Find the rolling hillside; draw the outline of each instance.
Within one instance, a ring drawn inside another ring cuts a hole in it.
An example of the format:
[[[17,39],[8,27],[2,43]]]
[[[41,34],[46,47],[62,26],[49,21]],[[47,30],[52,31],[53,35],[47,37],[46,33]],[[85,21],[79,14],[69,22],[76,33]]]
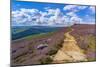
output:
[[[63,27],[56,31],[50,32],[43,34],[38,34],[34,36],[33,35],[25,37],[26,38],[15,40],[16,41],[12,41],[11,50],[11,61],[12,65],[22,65],[43,64],[58,63],[63,63],[60,62],[54,62],[55,58],[56,59],[60,60],[56,57],[61,57],[58,55],[62,52],[59,53],[60,50],[64,50],[62,51],[69,53],[71,57],[75,57],[73,58],[77,60],[75,61],[76,60],[71,61],[70,57],[65,58],[61,58],[60,61],[62,61],[62,59],[66,61],[67,62],[63,62],[64,64],[65,63],[69,62],[73,62],[90,61],[95,61],[95,55],[96,55],[95,53],[96,45],[95,41],[96,37],[94,36],[96,36],[95,32],[96,28],[95,30],[95,25],[81,24],[77,24],[75,25],[74,25],[70,27]],[[76,55],[80,57],[80,59],[76,59],[78,58],[75,56]],[[75,54],[72,52],[72,54],[69,52],[73,51],[75,52]],[[72,31],[69,33],[67,32]],[[72,40],[72,42],[69,41]],[[67,42],[68,40],[68,44]],[[62,55],[64,55],[63,53]],[[83,61],[82,59],[83,57]]]

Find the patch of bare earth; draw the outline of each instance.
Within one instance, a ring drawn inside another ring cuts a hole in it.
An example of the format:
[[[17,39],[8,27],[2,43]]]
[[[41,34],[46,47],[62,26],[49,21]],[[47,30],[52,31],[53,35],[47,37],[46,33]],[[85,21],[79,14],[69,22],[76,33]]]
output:
[[[70,32],[66,32],[68,33],[65,33],[65,37],[63,45],[62,43],[63,47],[59,50],[58,51],[56,55],[55,55],[53,59],[53,63],[58,63],[71,62],[76,62],[83,61],[87,61],[86,56],[82,51],[82,49],[77,45],[77,41],[75,39],[71,34],[70,36]]]

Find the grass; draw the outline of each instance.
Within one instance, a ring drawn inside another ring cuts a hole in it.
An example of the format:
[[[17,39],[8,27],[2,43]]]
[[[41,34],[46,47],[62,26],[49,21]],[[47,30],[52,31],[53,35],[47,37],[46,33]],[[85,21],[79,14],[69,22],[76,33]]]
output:
[[[90,61],[96,61],[96,58],[88,58],[87,57],[88,61],[92,62]]]
[[[49,56],[56,54],[58,50],[55,48],[56,49],[51,49],[47,54],[47,55],[51,55]]]
[[[95,52],[96,50],[96,37],[94,35],[90,35],[83,37],[81,35],[80,39],[80,41],[81,39],[84,44],[81,45],[87,46],[86,45],[88,46],[84,49],[83,50],[82,52],[87,54],[89,52]],[[95,61],[97,59],[94,57],[87,57],[87,60],[90,61]],[[85,42],[86,43],[84,43],[84,42]],[[88,51],[89,50],[91,51]]]
[[[35,50],[33,44],[30,44],[28,45],[29,53],[34,53]]]
[[[14,63],[20,63],[25,60],[25,57],[27,57],[27,53],[24,53],[20,55],[15,58],[14,59]]]
[[[48,64],[52,62],[53,60],[49,57],[51,56],[48,56],[45,58],[40,59],[40,63],[43,64]]]
[[[41,38],[49,36],[54,34],[56,31],[52,32],[44,33],[34,35],[30,35],[19,39],[13,41],[18,41],[23,39],[30,40],[34,38]]]
[[[96,48],[96,37],[91,35],[88,37],[89,43],[88,47],[95,50]]]
[[[64,39],[63,38],[61,42],[58,43],[60,44],[56,44],[55,46],[58,50],[59,49],[61,48],[63,43],[64,43]]]
[[[88,49],[90,49],[95,52],[96,50],[96,37],[91,35],[88,37],[89,42],[88,43]],[[95,61],[96,59],[96,57],[92,57],[94,58],[87,58],[89,62],[90,61]]]
[[[22,32],[26,30],[27,29],[20,29],[16,30],[16,33]]]
[[[51,55],[49,56],[56,54],[58,50],[62,47],[62,43],[64,42],[63,39],[59,41],[60,42],[55,43],[54,47],[52,48],[51,49],[48,53],[47,55]]]
[[[89,61],[95,61],[96,59],[96,57],[95,56],[91,57],[89,54],[89,53],[93,53],[94,56],[96,49],[96,37],[94,35],[90,34],[87,35],[82,36],[78,35],[76,37],[78,44],[78,46],[82,49],[81,52],[85,54],[86,54],[88,62]]]
[[[96,57],[92,58],[87,58],[88,62],[96,61]]]
[[[72,30],[71,26],[67,28],[68,31],[72,31]]]
[[[79,47],[85,50],[86,52],[86,49],[89,49],[87,48],[92,49],[96,49],[96,37],[95,36],[90,34],[91,35],[85,36],[79,36],[78,34],[77,40],[79,43]]]
[[[28,47],[29,51],[21,54],[22,55],[18,55],[18,56],[14,58],[14,62],[17,63],[21,63],[27,59],[24,58],[28,57],[29,54],[34,54],[34,52],[35,50],[33,45],[32,44],[31,42],[27,47]]]

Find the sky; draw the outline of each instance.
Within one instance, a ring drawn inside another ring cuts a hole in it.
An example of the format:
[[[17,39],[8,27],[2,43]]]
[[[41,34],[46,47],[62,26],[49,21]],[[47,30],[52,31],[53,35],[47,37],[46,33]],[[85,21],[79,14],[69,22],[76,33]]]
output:
[[[96,13],[95,10],[95,6],[91,5],[80,5],[66,4],[50,3],[46,3],[34,2],[30,2],[20,1],[12,0],[11,11],[12,9],[11,14],[11,18],[12,16],[11,23],[12,21],[12,26],[67,26],[72,25],[76,23],[79,24],[77,23],[82,24],[95,24],[95,20],[96,22],[95,17]]]

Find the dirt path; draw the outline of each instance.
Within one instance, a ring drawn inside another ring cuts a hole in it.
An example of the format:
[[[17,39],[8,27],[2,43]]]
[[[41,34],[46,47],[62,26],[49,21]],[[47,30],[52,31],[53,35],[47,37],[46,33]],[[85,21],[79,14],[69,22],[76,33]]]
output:
[[[63,47],[59,50],[58,50],[57,54],[53,57],[53,63],[58,63],[71,62],[76,62],[83,61],[87,61],[86,56],[83,52],[82,49],[77,46],[77,42],[73,36],[71,35],[70,34],[71,30],[70,32],[65,33],[65,37],[63,45],[62,43]]]

